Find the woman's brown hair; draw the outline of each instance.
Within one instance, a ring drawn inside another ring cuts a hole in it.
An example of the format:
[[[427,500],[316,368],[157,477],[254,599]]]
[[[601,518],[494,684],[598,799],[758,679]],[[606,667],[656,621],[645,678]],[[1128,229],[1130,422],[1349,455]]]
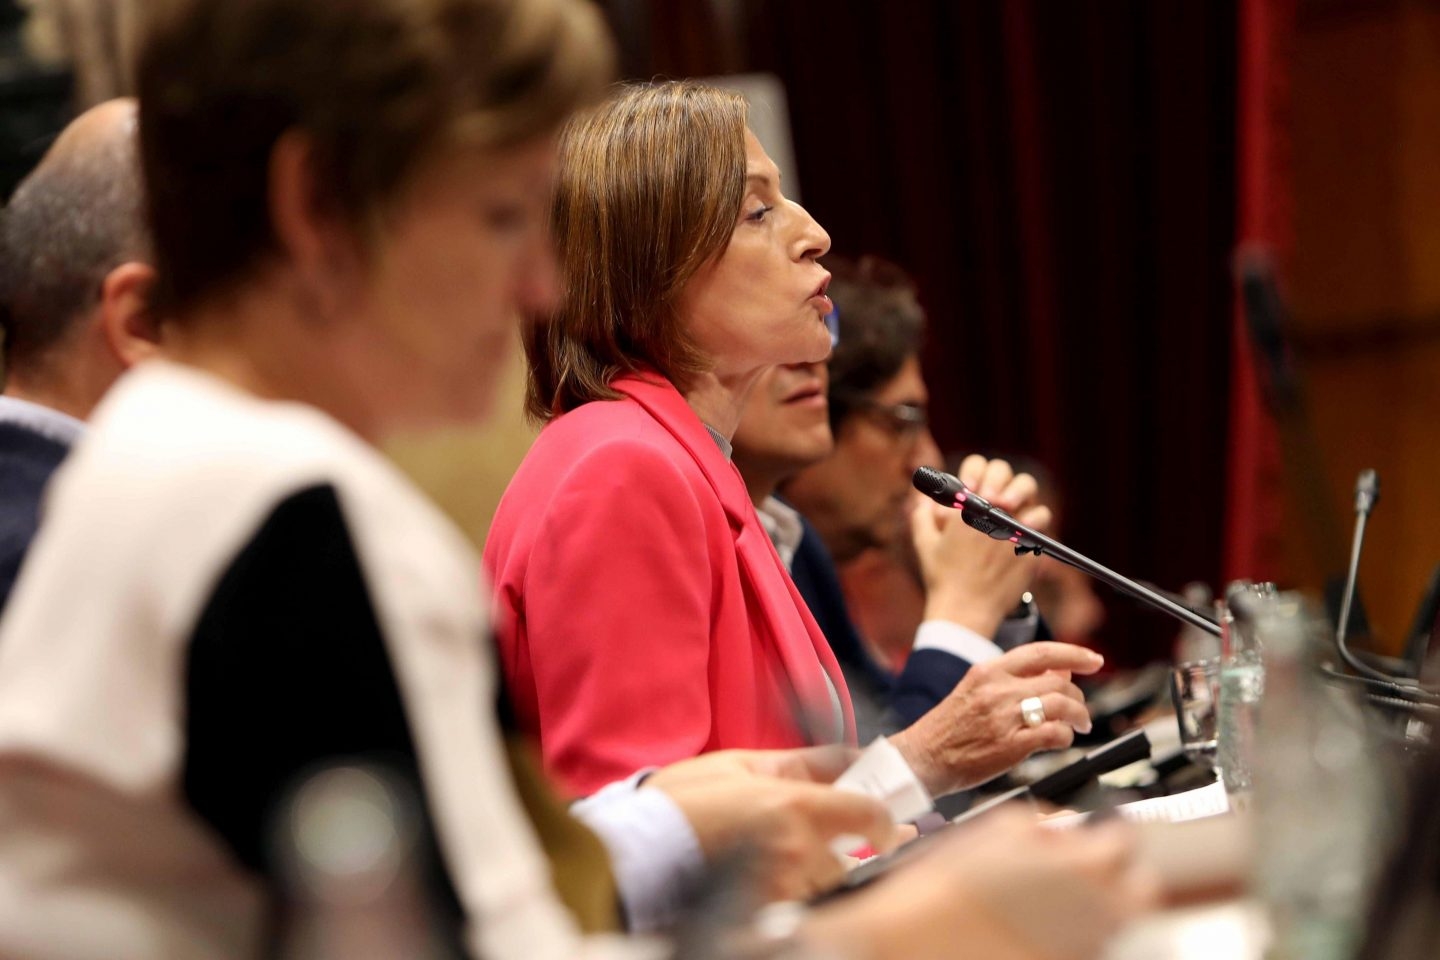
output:
[[[724,252],[734,229],[744,197],[746,106],[741,95],[689,81],[622,86],[601,105],[573,119],[562,132],[553,219],[564,293],[554,318],[533,328],[525,339],[529,368],[527,411],[542,422],[589,401],[618,397],[610,385],[619,373],[652,369],[682,388],[688,379],[705,368],[705,361],[684,329],[676,309],[680,293],[701,267]]]
[[[613,47],[596,9],[582,0],[145,0],[137,75],[141,104],[140,143],[160,283],[159,306],[172,314],[244,281],[262,259],[276,250],[269,210],[269,162],[275,143],[287,132],[300,131],[311,142],[324,202],[366,234],[430,151],[454,140],[502,149],[557,129],[573,111],[598,99],[612,75]]]

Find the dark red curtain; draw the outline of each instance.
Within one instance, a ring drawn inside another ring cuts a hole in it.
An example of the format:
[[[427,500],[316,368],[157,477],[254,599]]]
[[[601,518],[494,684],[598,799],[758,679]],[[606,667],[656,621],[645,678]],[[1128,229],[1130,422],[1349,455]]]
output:
[[[1238,13],[1237,180],[1237,239],[1240,245],[1265,247],[1282,268],[1293,248],[1293,217],[1290,181],[1288,122],[1289,93],[1288,62],[1295,26],[1296,0],[1240,0]],[[1275,425],[1262,400],[1255,358],[1237,297],[1232,358],[1231,454],[1229,474],[1225,572],[1228,577],[1279,580],[1282,563],[1283,481],[1280,445]]]
[[[958,0],[750,0],[737,4],[618,0],[609,5],[633,78],[756,70],[776,73],[787,87],[803,201],[833,236],[836,253],[886,255],[915,274],[933,322],[925,364],[941,446],[1032,456],[1048,466],[1063,489],[1065,539],[1110,566],[1170,586],[1221,577],[1230,381],[1232,297],[1228,261],[1235,234],[1236,2]],[[1124,660],[1168,655],[1174,624],[1117,600],[1104,634]]]

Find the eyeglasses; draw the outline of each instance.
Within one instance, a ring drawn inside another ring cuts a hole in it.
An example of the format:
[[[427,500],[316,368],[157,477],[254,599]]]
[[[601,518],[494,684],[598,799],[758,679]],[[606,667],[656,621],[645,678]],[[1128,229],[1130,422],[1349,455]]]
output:
[[[892,404],[884,404],[869,398],[859,398],[851,404],[853,408],[873,414],[896,438],[912,441],[918,438],[929,426],[928,411],[924,406],[910,403]]]

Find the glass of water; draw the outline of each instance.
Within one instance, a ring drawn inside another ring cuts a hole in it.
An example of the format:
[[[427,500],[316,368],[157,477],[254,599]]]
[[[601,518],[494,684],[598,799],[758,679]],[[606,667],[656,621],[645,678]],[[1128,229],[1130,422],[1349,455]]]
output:
[[[1252,768],[1255,761],[1260,712],[1265,680],[1262,649],[1256,630],[1257,619],[1276,602],[1278,594],[1274,584],[1237,581],[1226,588],[1226,602],[1218,605],[1221,639],[1218,766],[1227,794],[1233,797],[1247,793],[1252,787]]]
[[[1171,668],[1170,687],[1184,751],[1193,762],[1212,771],[1216,769],[1218,738],[1220,663],[1219,657],[1180,663]]]

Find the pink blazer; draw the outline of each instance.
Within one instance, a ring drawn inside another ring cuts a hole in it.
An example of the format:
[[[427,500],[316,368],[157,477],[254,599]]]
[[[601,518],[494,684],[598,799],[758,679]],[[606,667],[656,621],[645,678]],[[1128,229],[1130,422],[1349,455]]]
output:
[[[638,770],[719,749],[781,747],[856,738],[850,699],[835,659],[759,522],[737,469],[727,461],[695,413],[669,381],[653,375],[621,377],[614,385],[622,400],[588,403],[548,424],[508,486],[483,552],[496,589],[495,622],[505,677],[520,726],[538,737],[548,772],[579,795]]]

